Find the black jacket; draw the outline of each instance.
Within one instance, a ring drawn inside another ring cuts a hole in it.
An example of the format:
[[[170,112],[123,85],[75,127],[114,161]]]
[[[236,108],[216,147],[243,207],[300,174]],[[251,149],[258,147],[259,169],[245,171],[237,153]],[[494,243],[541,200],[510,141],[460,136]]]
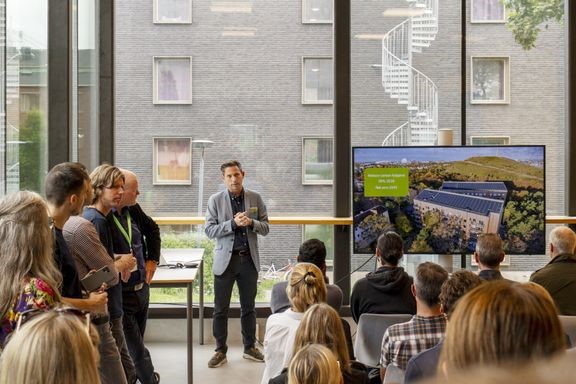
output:
[[[538,284],[542,286],[549,292],[555,303],[561,315],[576,316],[576,256],[572,254],[560,254],[555,257],[545,266],[539,270],[535,271],[530,277],[530,281]]]
[[[416,314],[416,303],[411,291],[411,286],[414,280],[400,267],[381,267],[374,272],[369,273],[363,278],[357,281],[352,291],[350,308],[354,320],[357,324],[362,313],[389,314]]]
[[[143,211],[139,204],[136,204],[128,208],[132,218],[140,230],[144,239],[143,244],[143,251],[145,260],[151,260],[159,262],[161,245],[160,229],[156,222]]]

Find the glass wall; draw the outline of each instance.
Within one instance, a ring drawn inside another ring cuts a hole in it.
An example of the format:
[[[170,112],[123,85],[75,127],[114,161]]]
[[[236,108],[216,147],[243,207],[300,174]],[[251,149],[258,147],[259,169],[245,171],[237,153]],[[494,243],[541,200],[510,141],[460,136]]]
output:
[[[47,37],[47,2],[42,0],[33,0],[25,2],[14,0],[7,0],[6,5],[6,35],[4,83],[5,88],[5,123],[3,130],[5,141],[5,188],[2,192],[11,192],[25,189],[40,191],[43,185],[43,178],[47,170],[47,116],[48,112],[47,75],[48,68],[47,57],[48,42]]]

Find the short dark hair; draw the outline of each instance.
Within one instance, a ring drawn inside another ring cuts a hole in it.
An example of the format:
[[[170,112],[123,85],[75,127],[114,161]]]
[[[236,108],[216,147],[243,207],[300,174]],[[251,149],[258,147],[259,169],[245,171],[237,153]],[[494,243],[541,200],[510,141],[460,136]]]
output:
[[[452,274],[449,279],[442,284],[440,296],[440,301],[443,307],[444,312],[448,317],[451,315],[458,300],[468,292],[477,286],[482,284],[483,280],[476,274],[466,270],[460,270],[453,273]]]
[[[303,242],[299,248],[298,262],[308,262],[314,264],[321,269],[325,266],[326,252],[326,248],[324,242],[317,239],[310,239]]]
[[[45,188],[46,200],[58,207],[63,205],[67,197],[73,194],[79,194],[84,190],[86,182],[90,180],[90,179],[85,166],[79,163],[71,162],[64,162],[54,166],[47,175],[45,181]]]
[[[403,255],[403,241],[401,237],[396,233],[392,231],[389,231],[379,236],[377,244],[377,248],[380,254],[381,259],[387,263],[392,265],[397,266],[399,262]]]
[[[414,279],[414,283],[417,297],[424,302],[427,306],[432,307],[441,303],[439,298],[442,285],[448,278],[448,273],[444,268],[437,264],[430,262],[425,262],[417,266],[416,275]]]
[[[503,247],[503,243],[501,239],[498,234],[492,233],[483,233],[478,236],[475,249],[478,255],[479,260],[481,264],[491,268],[498,267],[501,263],[504,252]]]
[[[236,160],[230,160],[225,162],[219,167],[223,175],[224,173],[226,168],[233,167],[238,167],[240,171],[242,171],[242,167],[240,162]]]

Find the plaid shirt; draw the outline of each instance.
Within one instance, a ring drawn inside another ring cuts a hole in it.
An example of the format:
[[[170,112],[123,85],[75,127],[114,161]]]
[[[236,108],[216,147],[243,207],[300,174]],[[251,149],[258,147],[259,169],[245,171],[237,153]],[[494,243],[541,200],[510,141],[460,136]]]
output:
[[[445,334],[446,324],[446,316],[443,314],[432,317],[423,317],[416,314],[409,322],[391,325],[385,332],[383,338],[380,365],[385,368],[390,364],[394,364],[402,370],[406,369],[409,359],[419,353],[436,345]]]

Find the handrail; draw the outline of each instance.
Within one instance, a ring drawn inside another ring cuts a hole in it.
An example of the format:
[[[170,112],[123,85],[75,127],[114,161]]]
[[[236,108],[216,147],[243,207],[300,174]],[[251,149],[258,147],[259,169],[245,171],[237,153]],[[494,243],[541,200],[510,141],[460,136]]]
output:
[[[353,225],[353,217],[341,217],[343,218],[326,216],[274,216],[269,218],[270,224],[277,225]],[[205,222],[205,218],[196,216],[189,216],[185,217],[153,217],[157,224],[162,225],[203,225]],[[546,224],[576,224],[576,216],[546,216]]]

